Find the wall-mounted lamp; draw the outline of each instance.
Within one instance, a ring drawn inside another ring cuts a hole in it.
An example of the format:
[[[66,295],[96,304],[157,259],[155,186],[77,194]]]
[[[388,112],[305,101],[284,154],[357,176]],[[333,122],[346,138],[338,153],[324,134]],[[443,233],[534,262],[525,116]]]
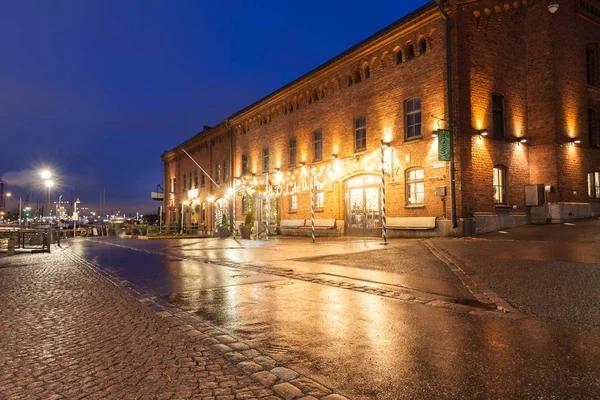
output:
[[[382,140],[381,141],[381,146],[385,149],[389,148],[390,146],[390,142],[386,142]]]
[[[307,164],[304,162],[300,162],[299,165],[303,167],[304,166]]]
[[[274,168],[274,172],[276,173],[279,172],[279,168]]]
[[[432,137],[435,138],[438,136],[438,132],[437,130],[433,130],[432,133]]]
[[[520,144],[524,144],[528,142],[529,138],[527,137],[513,137],[513,140]]]
[[[338,155],[336,154],[332,154],[331,157],[331,159],[337,159],[338,157]]]
[[[579,144],[581,143],[581,139],[578,137],[576,137],[571,139],[571,145],[574,146],[575,144]]]
[[[482,130],[478,130],[477,133],[480,136],[488,136],[488,132],[489,133],[487,129],[480,129]]]

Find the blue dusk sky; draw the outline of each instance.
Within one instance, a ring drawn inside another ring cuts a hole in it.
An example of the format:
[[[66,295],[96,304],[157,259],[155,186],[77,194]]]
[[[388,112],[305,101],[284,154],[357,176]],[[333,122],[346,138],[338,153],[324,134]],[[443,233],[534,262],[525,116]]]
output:
[[[39,170],[45,166],[53,170],[56,181],[53,197],[63,194],[63,201],[77,196],[91,209],[98,207],[101,190],[105,186],[108,211],[148,213],[160,204],[149,200],[149,194],[162,180],[163,167],[159,155],[200,131],[203,125],[212,125],[304,74],[427,2],[423,0],[383,0],[372,6],[357,0],[289,2],[285,1],[97,0],[2,0],[0,16],[0,94],[0,175],[13,195],[12,202],[33,192],[35,198],[41,198]]]

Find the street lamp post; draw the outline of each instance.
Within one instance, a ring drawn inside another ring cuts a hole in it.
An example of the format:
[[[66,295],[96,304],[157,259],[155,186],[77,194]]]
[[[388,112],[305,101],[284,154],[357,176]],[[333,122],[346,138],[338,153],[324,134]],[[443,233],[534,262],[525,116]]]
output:
[[[13,193],[9,192],[7,193],[6,194],[6,198],[4,206],[4,210],[7,216],[8,216],[8,211],[9,209],[8,202]]]

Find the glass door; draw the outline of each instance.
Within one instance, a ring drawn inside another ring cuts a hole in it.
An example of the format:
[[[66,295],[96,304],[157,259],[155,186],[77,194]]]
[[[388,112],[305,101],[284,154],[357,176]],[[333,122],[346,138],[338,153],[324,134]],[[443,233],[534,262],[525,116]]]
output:
[[[347,234],[354,236],[379,236],[381,232],[380,187],[374,183],[377,181],[371,175],[354,178],[346,183],[346,220]]]

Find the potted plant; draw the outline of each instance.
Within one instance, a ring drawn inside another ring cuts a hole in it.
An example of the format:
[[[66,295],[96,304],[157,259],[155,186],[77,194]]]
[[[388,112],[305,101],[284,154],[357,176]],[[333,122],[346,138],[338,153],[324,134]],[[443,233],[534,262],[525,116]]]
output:
[[[254,224],[254,220],[253,215],[251,210],[250,209],[246,215],[244,223],[239,226],[240,231],[242,239],[250,239],[251,231]]]
[[[221,223],[218,228],[218,234],[219,238],[227,238],[229,235],[229,226],[227,218],[227,214],[223,213]]]

